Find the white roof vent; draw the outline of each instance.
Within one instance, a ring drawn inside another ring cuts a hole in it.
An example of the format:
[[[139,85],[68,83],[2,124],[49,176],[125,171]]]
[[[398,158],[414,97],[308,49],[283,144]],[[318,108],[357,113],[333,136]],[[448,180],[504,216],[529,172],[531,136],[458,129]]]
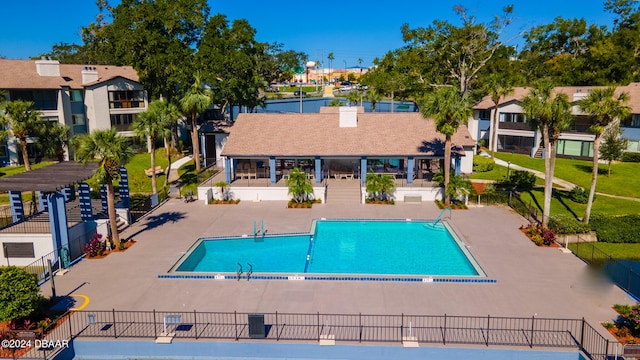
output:
[[[352,127],[357,127],[357,117],[358,107],[339,107],[339,127],[343,128]]]

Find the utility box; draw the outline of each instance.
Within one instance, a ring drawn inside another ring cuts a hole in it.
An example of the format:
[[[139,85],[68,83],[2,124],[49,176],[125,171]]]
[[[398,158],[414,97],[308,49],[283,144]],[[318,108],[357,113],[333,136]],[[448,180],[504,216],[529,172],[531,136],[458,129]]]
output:
[[[266,336],[264,318],[264,314],[248,314],[249,336],[251,338],[265,338]]]

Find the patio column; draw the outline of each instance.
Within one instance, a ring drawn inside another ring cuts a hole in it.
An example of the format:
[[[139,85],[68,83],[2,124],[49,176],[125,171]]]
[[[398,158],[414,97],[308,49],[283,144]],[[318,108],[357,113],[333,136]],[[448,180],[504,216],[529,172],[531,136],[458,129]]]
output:
[[[415,161],[413,157],[411,155],[409,158],[408,156],[407,167],[407,184],[411,185],[413,182],[413,177],[415,165]]]
[[[461,164],[461,158],[460,156],[456,156],[454,161],[455,163],[455,176],[459,176],[461,172],[461,168],[460,170]]]
[[[270,157],[269,160],[270,180],[271,185],[276,183],[276,161],[275,157]]]
[[[125,167],[120,167],[120,175],[119,188],[120,202],[123,208],[130,209],[130,197],[129,190],[128,173]]]
[[[50,193],[47,197],[49,212],[49,217],[52,237],[55,253],[56,251],[56,258],[60,255],[58,251],[64,247],[68,249],[69,238],[65,199],[64,195],[60,193]]]
[[[75,200],[75,185],[72,185],[63,189],[63,194],[65,198],[65,201],[68,202]]]
[[[238,162],[236,158],[232,159],[232,179],[235,180],[237,176],[237,175]]]
[[[47,194],[39,191],[37,193],[38,202],[40,211],[44,211],[44,212],[48,211]]]
[[[20,221],[24,219],[24,207],[20,191],[9,191],[9,198],[12,216],[12,220],[14,223]]]
[[[106,186],[105,184],[100,184],[100,190],[101,200],[102,210],[105,212],[109,211],[108,210],[107,193]]]
[[[360,160],[361,165],[360,163],[361,172],[360,176],[361,184],[364,185],[366,181],[367,167],[367,159],[366,157],[362,157]]]
[[[231,182],[231,161],[229,157],[225,157],[224,161],[225,175],[225,180],[229,185]]]
[[[199,138],[200,144],[200,152],[201,162],[204,166],[205,168],[208,164],[206,162],[206,147],[205,145],[206,141],[206,137],[204,133],[200,133],[200,140]]]
[[[314,167],[315,171],[315,183],[317,184],[321,184],[323,176],[322,171],[321,157],[315,157],[315,163]]]
[[[84,221],[93,221],[93,216],[92,212],[91,199],[90,188],[87,183],[80,183],[78,186],[78,192],[80,211],[81,219]]]

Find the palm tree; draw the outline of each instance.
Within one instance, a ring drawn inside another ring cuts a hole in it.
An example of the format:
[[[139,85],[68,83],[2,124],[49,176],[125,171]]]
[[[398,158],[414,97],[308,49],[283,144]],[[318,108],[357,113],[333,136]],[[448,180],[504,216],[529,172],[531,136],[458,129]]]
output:
[[[59,162],[65,161],[65,150],[68,146],[69,140],[70,128],[57,122],[51,122],[46,124],[43,127],[39,137],[39,143],[43,146],[45,154],[56,158]]]
[[[157,176],[155,171],[156,165],[155,156],[156,142],[161,136],[164,140],[171,136],[171,128],[172,122],[170,117],[166,116],[168,106],[164,100],[155,100],[149,104],[147,111],[138,114],[133,125],[135,133],[141,138],[147,140],[150,152],[150,165],[152,170],[151,174],[152,188],[152,193],[157,194]],[[167,169],[166,176],[168,177],[169,174]]]
[[[444,161],[444,194],[447,194],[449,182],[451,163],[451,139],[461,124],[466,124],[473,111],[467,98],[463,97],[454,87],[448,86],[437,88],[426,95],[421,111],[425,118],[433,117],[436,125],[436,130],[445,136]],[[450,205],[449,197],[445,195],[445,204]]]
[[[493,121],[491,125],[493,132],[490,141],[492,159],[495,159],[495,151],[497,151],[497,136],[499,125],[498,111],[500,103],[500,100],[514,92],[513,86],[507,81],[507,79],[496,74],[492,74],[487,78],[486,87],[488,92],[494,105]]]
[[[228,190],[230,185],[225,181],[219,181],[221,182],[217,182],[214,184],[215,186],[220,188],[221,197],[223,201],[225,201],[229,199],[229,197]]]
[[[118,135],[115,128],[105,130],[96,130],[89,134],[80,135],[74,138],[72,142],[75,149],[76,155],[81,162],[99,161],[99,166],[95,171],[94,175],[99,183],[106,185],[107,193],[108,214],[112,239],[116,249],[120,243],[116,220],[114,187],[112,183],[120,179],[120,167],[126,165],[133,155],[133,152],[128,141],[125,137]]]
[[[357,60],[359,65],[360,71],[361,75],[362,73],[362,68],[361,63],[362,65],[363,60],[362,58],[358,58],[358,60]]]
[[[292,196],[292,200],[297,203],[300,203],[309,200],[311,195],[313,195],[313,187],[310,179],[308,178],[306,173],[302,170],[298,168],[294,168],[289,171],[288,175],[289,177],[286,181],[288,188],[288,193]]]
[[[331,77],[332,72],[333,74],[332,66],[332,62],[335,58],[333,52],[329,52],[327,57],[329,61],[329,69],[330,73],[329,78],[329,82],[333,82],[333,80]]]
[[[628,105],[629,97],[628,93],[622,92],[616,96],[616,87],[593,89],[587,97],[577,102],[581,110],[589,115],[591,123],[589,129],[595,136],[593,147],[593,163],[591,185],[587,205],[583,222],[588,224],[592,207],[596,186],[598,171],[600,145],[604,131],[613,124],[617,120],[624,119],[630,115],[630,109]]]
[[[572,120],[571,109],[571,105],[566,94],[558,93],[554,93],[553,85],[548,80],[543,80],[530,90],[529,94],[523,98],[522,103],[523,108],[532,128],[541,132],[543,139],[543,145],[546,152],[545,159],[545,176],[543,217],[542,226],[547,229],[549,220],[552,194],[552,189],[556,155],[556,142],[560,135],[561,131],[567,128],[570,124]]]
[[[19,100],[14,100],[2,104],[2,109],[3,113],[0,117],[0,122],[9,127],[14,136],[19,142],[26,171],[30,171],[31,169],[27,148],[27,138],[37,136],[42,128],[43,124],[38,111],[33,108],[34,102]]]
[[[395,181],[393,177],[387,174],[377,174],[371,171],[372,172],[367,173],[365,181],[366,187],[366,192],[371,195],[374,200],[389,200],[390,195],[395,191],[396,186]]]
[[[382,99],[382,95],[378,90],[374,88],[370,88],[366,93],[365,97],[371,104],[372,108],[372,112],[375,112],[377,103]]]
[[[200,152],[197,125],[197,119],[198,115],[205,111],[212,102],[212,97],[210,89],[204,87],[200,75],[196,73],[195,80],[188,93],[180,99],[180,104],[183,112],[189,117],[191,129],[191,136],[193,151],[193,156],[195,163],[197,173],[199,173],[201,169],[199,153]]]

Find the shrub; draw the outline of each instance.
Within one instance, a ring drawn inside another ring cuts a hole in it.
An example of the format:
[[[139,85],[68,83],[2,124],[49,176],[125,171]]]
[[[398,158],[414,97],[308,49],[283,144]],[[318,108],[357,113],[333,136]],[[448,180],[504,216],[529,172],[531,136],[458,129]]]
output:
[[[28,273],[24,269],[12,266],[0,267],[0,321],[5,321],[9,320],[13,321],[28,317],[36,310],[42,298],[39,294],[39,288],[35,277]]]
[[[556,233],[552,230],[543,228],[541,224],[533,222],[526,226],[522,226],[521,229],[535,244],[539,246],[544,244],[548,246],[554,243],[556,239]]]
[[[486,172],[490,171],[494,169],[494,165],[495,163],[493,159],[484,157],[482,156],[475,155],[473,159],[473,171],[476,172]]]
[[[104,252],[106,248],[106,242],[101,241],[103,235],[99,234],[95,234],[94,236],[86,246],[85,244],[84,252],[88,257],[101,256]]]
[[[572,201],[576,203],[582,204],[586,204],[588,201],[589,192],[583,188],[578,186],[576,186],[569,192],[569,196]]]
[[[606,216],[599,214],[593,214],[590,218],[590,228],[595,231],[600,242],[617,243],[636,243],[640,242],[640,215],[612,216]]]
[[[640,152],[624,152],[622,156],[622,161],[625,162],[640,162]]]
[[[536,176],[532,173],[527,171],[517,170],[512,171],[510,176],[509,181],[515,187],[519,189],[528,190],[533,188],[535,184],[536,180]]]
[[[568,215],[563,214],[552,216],[549,220],[549,229],[553,230],[557,234],[579,234],[588,233],[590,230],[590,226]]]

